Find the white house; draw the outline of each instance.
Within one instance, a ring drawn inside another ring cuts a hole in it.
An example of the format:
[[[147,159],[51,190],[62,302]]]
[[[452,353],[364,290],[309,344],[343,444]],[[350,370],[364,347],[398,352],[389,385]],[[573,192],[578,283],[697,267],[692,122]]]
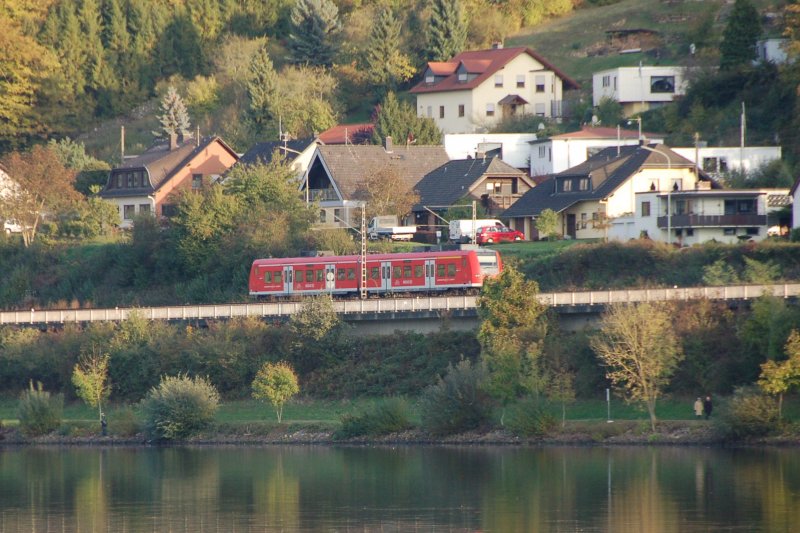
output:
[[[702,146],[697,148],[693,147],[678,147],[672,148],[675,152],[692,161],[700,164],[700,168],[714,177],[718,177],[730,171],[739,171],[750,172],[775,160],[780,160],[782,151],[780,146],[717,147]]]
[[[530,143],[537,139],[537,135],[530,133],[496,134],[487,134],[445,134],[444,139],[444,146],[448,156],[451,160],[455,160],[497,155],[502,161],[518,169],[525,169],[529,168],[530,148]]]
[[[444,133],[472,133],[486,131],[503,119],[520,114],[534,114],[542,117],[557,118],[562,116],[564,91],[579,88],[577,83],[534,51],[526,47],[506,48],[499,45],[492,49],[463,52],[446,62],[428,62],[422,81],[409,91],[416,96],[417,116],[430,117]]]
[[[621,67],[600,71],[593,74],[592,88],[593,92],[593,105],[598,106],[603,98],[609,98],[618,102],[622,105],[624,115],[629,116],[661,106],[671,102],[675,96],[684,94],[687,88],[686,69],[678,66],[640,66],[638,67]]]
[[[610,238],[622,240],[643,236],[663,242],[671,242],[686,246],[713,240],[724,243],[734,243],[748,240],[759,241],[767,237],[769,228],[788,226],[788,218],[785,209],[791,202],[788,189],[714,189],[699,187],[693,190],[644,191],[636,194],[636,206],[634,214],[614,220],[609,234]]]
[[[771,62],[777,64],[783,64],[787,62],[788,58],[786,50],[786,47],[789,41],[785,38],[771,38],[769,39],[763,39],[756,42],[756,53],[757,57],[756,62]]]
[[[635,145],[639,144],[639,132],[605,127],[585,127],[579,131],[556,135],[549,138],[531,141],[529,148],[530,168],[530,176],[541,176],[558,173],[582,163],[602,150],[609,147]],[[663,137],[655,134],[648,133],[643,135],[651,143],[663,143]]]

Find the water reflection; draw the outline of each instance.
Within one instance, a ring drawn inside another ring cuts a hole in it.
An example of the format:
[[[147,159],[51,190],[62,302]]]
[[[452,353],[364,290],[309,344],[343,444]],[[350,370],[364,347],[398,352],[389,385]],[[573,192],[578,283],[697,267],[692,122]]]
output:
[[[718,530],[763,531],[791,531],[800,520],[800,459],[793,449],[741,450],[666,447],[598,448],[562,447],[531,449],[500,447],[301,447],[227,448],[16,448],[0,450],[0,532],[64,531],[169,531],[173,532],[262,531],[552,531],[677,532]]]

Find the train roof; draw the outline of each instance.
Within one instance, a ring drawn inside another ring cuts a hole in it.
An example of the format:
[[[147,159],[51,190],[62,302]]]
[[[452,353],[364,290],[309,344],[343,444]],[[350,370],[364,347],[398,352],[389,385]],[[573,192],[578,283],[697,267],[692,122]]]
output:
[[[466,256],[473,252],[486,254],[490,251],[474,250],[453,250],[451,251],[442,251],[397,253],[367,254],[367,261],[383,261],[408,259],[409,260],[427,258],[458,258]],[[356,262],[360,261],[361,255],[347,255],[345,256],[326,256],[304,257],[278,258],[258,259],[254,260],[253,265],[259,265],[290,264],[294,265],[301,264],[322,264],[336,262],[340,261],[345,262],[351,261]]]

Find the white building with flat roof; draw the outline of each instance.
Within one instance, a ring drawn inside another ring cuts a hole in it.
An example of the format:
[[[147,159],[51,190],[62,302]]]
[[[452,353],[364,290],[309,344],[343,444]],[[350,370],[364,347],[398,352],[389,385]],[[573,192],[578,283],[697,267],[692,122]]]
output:
[[[487,134],[445,134],[444,139],[444,146],[448,156],[452,160],[457,160],[497,155],[502,161],[516,168],[527,170],[529,168],[530,148],[532,142],[537,140],[537,135],[533,133],[507,133]]]
[[[715,177],[719,177],[730,171],[738,171],[751,172],[782,157],[782,150],[780,146],[717,147],[704,146],[702,147],[675,147],[671,149],[686,158],[698,164],[702,170]]]
[[[624,116],[630,116],[670,103],[676,96],[685,94],[688,85],[685,77],[686,71],[685,67],[671,66],[640,66],[638,67],[621,67],[600,71],[593,74],[593,105],[598,106],[603,98],[609,98],[620,103],[623,109]]]

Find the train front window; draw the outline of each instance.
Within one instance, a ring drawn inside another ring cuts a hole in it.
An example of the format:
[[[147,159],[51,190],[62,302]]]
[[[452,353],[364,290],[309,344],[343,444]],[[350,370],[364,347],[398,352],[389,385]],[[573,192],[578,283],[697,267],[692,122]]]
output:
[[[402,267],[400,266],[395,266],[393,269],[393,278],[398,279],[402,278]]]
[[[272,272],[267,271],[267,272],[264,273],[264,282],[268,284],[272,283]]]
[[[497,255],[494,253],[480,253],[477,255],[481,273],[487,275],[498,274],[498,264]]]

